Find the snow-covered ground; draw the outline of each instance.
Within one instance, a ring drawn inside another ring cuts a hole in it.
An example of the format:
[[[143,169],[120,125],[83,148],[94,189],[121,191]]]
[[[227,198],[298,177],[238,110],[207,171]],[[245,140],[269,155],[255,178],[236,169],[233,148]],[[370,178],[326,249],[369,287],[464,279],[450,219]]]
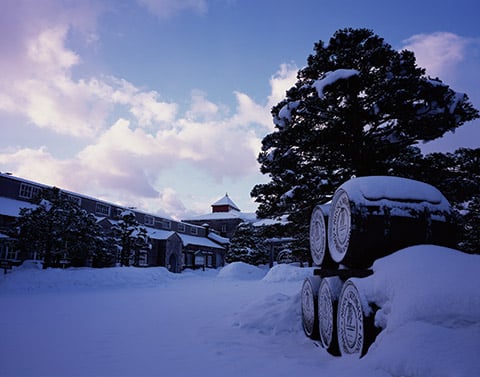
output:
[[[172,274],[162,268],[139,269],[135,268],[43,270],[32,268],[19,268],[0,278],[0,376],[230,376],[299,376],[444,377],[480,376],[480,256],[466,255],[454,250],[430,246],[416,246],[377,261],[374,266],[375,274],[357,283],[369,301],[375,301],[381,308],[376,315],[377,323],[385,327],[363,359],[332,357],[303,335],[300,317],[300,290],[304,278],[312,274],[312,269],[283,265],[276,266],[271,270],[235,263],[218,270],[186,271],[181,274]]]

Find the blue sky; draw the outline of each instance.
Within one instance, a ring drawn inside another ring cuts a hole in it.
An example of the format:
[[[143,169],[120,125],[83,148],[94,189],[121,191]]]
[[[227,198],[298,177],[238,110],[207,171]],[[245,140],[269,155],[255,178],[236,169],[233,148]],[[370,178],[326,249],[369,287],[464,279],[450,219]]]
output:
[[[318,40],[327,41],[336,30],[346,27],[367,27],[397,49],[407,48],[415,52],[418,63],[432,76],[438,76],[455,90],[467,93],[475,107],[480,108],[480,29],[478,25],[479,4],[474,0],[389,2],[382,0],[329,2],[310,0],[108,0],[102,1],[0,0],[0,125],[0,171],[156,213],[180,219],[210,211],[210,205],[227,192],[243,211],[254,211],[256,206],[249,194],[253,186],[267,180],[260,173],[256,159],[262,138],[274,130],[269,109],[281,100]],[[474,121],[438,141],[422,146],[425,151],[452,151],[459,147],[479,148],[480,121]]]

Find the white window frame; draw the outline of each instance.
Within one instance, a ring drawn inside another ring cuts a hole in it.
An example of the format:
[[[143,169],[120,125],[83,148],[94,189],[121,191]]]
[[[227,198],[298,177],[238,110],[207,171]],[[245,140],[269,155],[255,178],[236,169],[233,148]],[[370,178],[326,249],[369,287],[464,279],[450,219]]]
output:
[[[39,194],[41,189],[38,187],[29,184],[23,183],[21,183],[19,193],[19,197],[21,198],[30,199],[34,197],[34,195],[35,195]]]
[[[179,222],[177,226],[178,231],[184,233],[185,233],[186,229],[186,225],[183,223]]]
[[[198,234],[198,228],[196,227],[191,227],[191,234],[195,234],[194,235]]]

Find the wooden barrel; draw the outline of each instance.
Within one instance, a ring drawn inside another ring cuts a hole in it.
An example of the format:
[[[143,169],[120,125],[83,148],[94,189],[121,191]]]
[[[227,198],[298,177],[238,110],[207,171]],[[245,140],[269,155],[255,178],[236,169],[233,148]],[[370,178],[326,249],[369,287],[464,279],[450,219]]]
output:
[[[361,292],[357,287],[354,279],[349,279],[344,284],[340,293],[338,302],[337,321],[337,334],[339,351],[342,356],[347,355],[352,355],[358,357],[364,356],[367,352],[369,347],[373,342],[379,331],[374,327],[374,318],[375,312],[374,308],[369,305],[365,297],[363,297]]]
[[[330,205],[317,205],[312,212],[310,220],[309,234],[310,248],[310,253],[314,264],[321,267],[325,260],[329,258],[329,254],[327,251],[327,226],[329,209]]]
[[[338,277],[329,277],[321,279],[318,296],[318,312],[319,328],[320,344],[330,353],[336,356],[340,355],[338,346],[337,331],[337,312],[338,300],[342,287],[343,281]]]
[[[321,279],[319,276],[312,276],[305,279],[302,286],[301,295],[301,303],[302,325],[304,331],[307,336],[313,339],[319,339],[318,326],[318,290],[320,285]]]
[[[377,259],[409,246],[426,243],[452,247],[455,239],[452,211],[447,199],[434,187],[422,182],[396,177],[372,176],[353,178],[341,185],[336,191],[332,200],[328,222],[328,251],[334,261],[351,268],[367,268]]]

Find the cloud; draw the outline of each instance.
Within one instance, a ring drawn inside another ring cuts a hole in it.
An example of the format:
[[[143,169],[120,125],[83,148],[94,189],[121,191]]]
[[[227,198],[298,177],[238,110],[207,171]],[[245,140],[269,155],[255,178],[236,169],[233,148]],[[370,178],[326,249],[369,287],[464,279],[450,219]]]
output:
[[[155,124],[173,121],[177,111],[177,105],[160,101],[157,91],[143,91],[125,80],[112,77],[81,79],[76,80],[72,78],[72,69],[81,63],[81,58],[66,46],[66,40],[69,29],[68,24],[43,29],[36,35],[28,35],[22,44],[26,47],[10,60],[9,65],[22,67],[10,75],[5,75],[0,86],[0,111],[25,115],[35,126],[52,130],[56,133],[81,138],[94,138],[108,126],[107,120],[116,105],[123,105],[141,127],[151,127]]]
[[[431,34],[417,34],[405,40],[403,49],[414,51],[418,65],[427,69],[427,74],[434,77],[441,77],[450,76],[459,64],[465,59],[469,46],[473,40],[459,36],[455,34],[447,32],[438,32]]]
[[[439,78],[455,90],[466,91],[474,107],[478,108],[480,101],[480,90],[476,84],[480,79],[480,62],[478,58],[480,51],[480,38],[469,38],[446,32],[437,32],[430,34],[421,34],[415,35],[405,40],[403,48],[414,52],[419,66],[425,68],[427,75]],[[453,151],[460,147],[478,148],[480,120],[475,120],[459,128],[453,133],[447,133],[441,138],[421,146],[423,153]]]
[[[0,86],[0,111],[24,115],[34,124],[42,128],[47,128],[59,133],[83,137],[92,137],[101,126],[109,108],[103,103],[99,103],[91,90],[89,82],[73,80],[71,76],[72,68],[81,63],[81,58],[73,51],[65,46],[67,35],[75,25],[79,32],[87,34],[91,37],[96,20],[95,12],[88,9],[89,1],[75,6],[75,17],[72,17],[72,9],[66,10],[59,1],[26,2],[20,1],[3,3],[0,18],[0,68],[2,75]],[[93,4],[91,9],[97,8]]]
[[[295,64],[285,64],[281,64],[280,68],[270,79],[271,93],[268,99],[268,105],[271,107],[278,103],[286,97],[286,91],[292,87],[297,81],[297,77],[298,69]]]
[[[186,118],[188,119],[201,121],[202,120],[208,121],[213,120],[221,116],[220,111],[220,106],[208,100],[206,93],[200,90],[196,89],[192,90],[191,97],[192,102],[189,109],[186,114]]]
[[[205,14],[207,11],[207,4],[206,0],[137,0],[140,5],[146,7],[150,12],[156,16],[161,19],[165,19],[173,16],[181,12],[186,11],[192,11],[199,14]]]
[[[44,182],[48,183],[53,182],[52,185],[61,186],[64,181],[65,174],[72,166],[70,161],[64,161],[57,159],[49,153],[46,146],[35,149],[31,148],[24,148],[12,151],[7,151],[0,154],[0,163],[8,166],[8,171],[14,172],[16,176],[30,178],[39,182]]]
[[[233,93],[236,103],[232,109],[208,99],[207,93],[193,89],[187,110],[181,112],[179,104],[162,100],[161,94],[149,88],[140,88],[125,78],[106,76],[81,77],[77,68],[82,65],[82,56],[68,44],[69,36],[75,32],[82,32],[86,44],[95,39],[95,26],[100,10],[94,8],[70,9],[62,8],[68,3],[44,0],[44,9],[34,1],[30,7],[21,2],[6,2],[12,14],[11,20],[2,13],[0,17],[0,68],[5,74],[0,81],[0,112],[19,119],[19,129],[27,118],[30,126],[52,131],[76,146],[69,151],[63,147],[61,156],[45,146],[22,145],[0,151],[1,171],[9,171],[21,177],[116,202],[121,202],[179,218],[187,211],[172,183],[165,185],[161,179],[163,173],[172,171],[179,165],[187,167],[186,172],[175,170],[179,181],[188,182],[194,191],[206,176],[211,184],[245,180],[254,181],[253,177],[259,174],[257,160],[262,138],[273,129],[270,112],[271,106],[283,98],[287,89],[294,84],[297,69],[293,66],[285,64],[270,78],[271,93],[263,104],[256,103],[248,94],[237,91]],[[175,2],[148,3],[174,12],[190,9],[200,11],[207,8],[204,2]],[[195,182],[190,182],[192,171],[199,172]],[[10,43],[6,35],[11,35],[15,43]]]

